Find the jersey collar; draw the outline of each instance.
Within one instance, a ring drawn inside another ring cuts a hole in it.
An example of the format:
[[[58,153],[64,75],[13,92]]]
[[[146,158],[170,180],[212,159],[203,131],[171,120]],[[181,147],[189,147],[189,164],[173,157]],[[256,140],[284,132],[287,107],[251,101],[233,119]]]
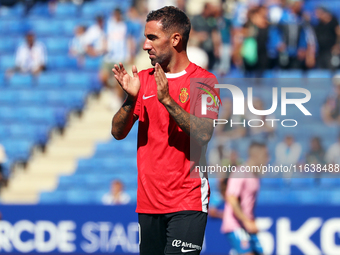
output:
[[[187,73],[186,70],[184,70],[178,73],[165,73],[167,79],[168,78],[177,78],[182,76],[186,74]]]

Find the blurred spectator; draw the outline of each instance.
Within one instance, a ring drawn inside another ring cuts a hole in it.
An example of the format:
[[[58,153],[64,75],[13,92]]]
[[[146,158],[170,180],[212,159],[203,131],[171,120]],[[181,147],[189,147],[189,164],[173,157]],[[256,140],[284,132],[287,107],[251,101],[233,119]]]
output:
[[[332,95],[327,98],[326,101],[322,107],[321,112],[322,118],[325,124],[332,124],[336,123],[340,124],[340,75],[335,75],[333,79],[334,88],[334,92],[332,92]]]
[[[256,115],[252,113],[248,110],[249,111],[246,111],[245,117],[247,121],[254,119],[258,120],[262,120],[263,126],[259,127],[248,127],[247,130],[247,135],[251,137],[254,140],[265,142],[266,141],[273,136],[274,136],[275,127],[271,121],[266,121],[266,119],[275,119],[274,115],[265,116],[267,115]],[[259,98],[253,98],[253,107],[257,110],[264,110],[264,108],[263,101]],[[258,126],[262,125],[260,121],[255,121],[250,125]]]
[[[131,49],[131,57],[129,60],[131,65],[135,60],[135,57],[140,49],[139,45],[142,41],[143,37],[143,33],[144,29],[142,24],[144,23],[144,19],[143,22],[136,8],[132,6],[128,11],[127,14],[128,19],[126,20],[128,30],[128,34],[131,39],[132,40],[128,40],[130,51]]]
[[[231,139],[235,139],[243,137],[247,134],[246,133],[245,127],[244,129],[242,125],[231,125],[231,119],[234,123],[237,122],[242,122],[245,118],[245,116],[233,115],[233,102],[230,98],[226,98],[222,100],[223,104],[222,109],[220,114],[220,118],[228,120],[228,123],[224,125],[217,125],[216,130],[216,135],[221,136],[223,136]]]
[[[209,60],[209,58],[206,52],[200,48],[196,46],[194,46],[189,40],[189,44],[187,48],[187,54],[190,61],[203,68],[204,69],[208,70]]]
[[[250,9],[248,13],[248,21],[244,27],[244,39],[241,51],[242,56],[244,65],[246,72],[246,76],[249,76],[249,72],[254,71],[258,71],[263,72],[268,66],[267,43],[268,41],[269,23],[266,16],[261,13],[259,7],[255,7],[257,8]]]
[[[335,143],[330,146],[326,153],[325,158],[326,162],[329,164],[340,164],[340,132],[338,135],[338,139]]]
[[[102,56],[104,54],[106,45],[106,37],[104,29],[104,20],[102,16],[97,16],[96,19],[96,23],[89,27],[86,32],[84,36],[85,38],[86,48],[86,52],[89,56],[94,57]]]
[[[84,26],[77,26],[75,30],[75,35],[70,42],[69,47],[69,54],[74,57],[78,58],[78,61],[82,61],[82,59],[84,56],[86,52],[86,47],[85,28]]]
[[[209,59],[208,69],[211,70],[214,66],[220,55],[219,50],[220,52],[221,39],[220,35],[218,31],[215,17],[217,9],[214,5],[210,3],[206,3],[203,10],[202,14],[194,16],[191,21],[192,26],[191,35],[190,34],[191,39],[198,42],[199,47],[203,49],[208,55]]]
[[[236,42],[242,44],[235,47],[239,50],[238,54],[240,54],[242,58],[244,67],[246,72],[246,76],[251,76],[256,75],[256,77],[261,77],[264,71],[269,68],[273,68],[276,64],[279,50],[281,50],[283,44],[278,29],[270,24],[268,18],[268,12],[267,8],[263,6],[259,6],[250,9],[248,13],[248,22],[244,26],[243,30],[240,33],[244,39]]]
[[[220,115],[220,119],[224,119],[228,121],[228,123],[224,125],[217,125],[215,129],[216,135],[221,141],[231,140],[240,138],[245,136],[246,134],[246,129],[243,125],[231,124],[231,119],[233,123],[234,122],[241,123],[245,120],[244,116],[235,115],[235,116],[231,113],[233,113],[233,105],[231,100],[229,99],[224,99],[223,102],[222,107],[223,107]]]
[[[338,67],[340,63],[339,64],[340,44],[339,46],[340,40],[340,29],[339,24],[337,18],[333,15],[325,8],[318,7],[315,12],[318,20],[318,24],[314,26],[318,44],[317,64],[319,68],[330,69],[334,69]]]
[[[0,144],[0,188],[5,185],[6,185],[6,179],[4,175],[4,168],[3,164],[7,161],[7,158],[4,147]]]
[[[289,135],[287,135],[282,142],[278,143],[275,149],[276,163],[278,165],[291,165],[289,164],[295,165],[297,164],[300,158],[302,150],[301,145],[297,142],[295,142],[293,136]]]
[[[306,164],[319,164],[323,165],[326,163],[325,158],[325,152],[321,144],[321,142],[319,137],[313,137],[311,140],[310,145],[310,149],[306,156]]]
[[[283,40],[284,44],[281,49],[281,55],[280,53],[279,63],[282,68],[291,69],[297,69],[306,68],[305,64],[307,45],[307,39],[306,32],[303,26],[303,15],[302,17],[303,0],[288,0],[288,7],[284,9],[279,25],[280,30]]]
[[[176,0],[147,0],[148,11],[150,12],[150,11],[159,9],[165,6],[176,6]]]
[[[100,72],[99,77],[103,85],[107,88],[111,88],[114,93],[114,97],[112,101],[119,105],[120,105],[124,97],[124,91],[116,86],[118,85],[114,78],[114,74],[112,70],[115,64],[123,63],[126,69],[130,69],[125,66],[129,62],[130,52],[128,46],[132,44],[128,44],[128,28],[126,23],[123,19],[122,13],[120,9],[115,9],[110,18],[107,25],[107,52],[104,59]]]
[[[111,184],[111,188],[110,192],[106,193],[102,198],[102,203],[106,205],[119,205],[128,204],[130,201],[131,200],[129,195],[123,191],[124,187],[122,182],[118,180],[114,180]]]
[[[228,180],[225,195],[225,206],[221,228],[221,232],[225,234],[235,254],[263,254],[263,250],[257,236],[258,231],[259,231],[255,221],[254,209],[256,204],[257,196],[260,188],[259,173],[251,172],[232,172]],[[243,167],[259,167],[268,163],[268,154],[266,146],[263,144],[253,142],[250,146],[248,151],[249,155],[248,159]]]
[[[14,69],[8,71],[8,74],[13,74],[13,72],[32,73],[33,75],[37,75],[41,72],[45,70],[47,60],[47,56],[46,51],[44,44],[40,42],[35,40],[35,36],[33,32],[28,32],[25,37],[26,41],[21,45],[18,48],[16,52],[15,67]]]
[[[265,3],[265,4],[268,8],[268,16],[270,23],[276,25],[281,19],[283,13],[283,9],[284,1],[286,0],[266,0]]]
[[[220,63],[218,68],[218,72],[222,75],[223,75],[229,72],[231,59],[231,38],[232,22],[230,18],[226,15],[225,16],[224,11],[221,4],[221,6],[216,12],[217,27],[221,37],[221,43],[219,57],[220,55]]]

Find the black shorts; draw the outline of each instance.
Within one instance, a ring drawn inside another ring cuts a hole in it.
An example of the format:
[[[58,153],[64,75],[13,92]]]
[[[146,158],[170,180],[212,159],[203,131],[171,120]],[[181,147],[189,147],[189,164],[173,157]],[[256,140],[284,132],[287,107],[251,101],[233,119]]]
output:
[[[182,254],[197,255],[201,253],[205,229],[207,221],[207,213],[196,211],[182,211],[178,212],[165,214],[138,214],[140,229],[140,255],[155,255]]]

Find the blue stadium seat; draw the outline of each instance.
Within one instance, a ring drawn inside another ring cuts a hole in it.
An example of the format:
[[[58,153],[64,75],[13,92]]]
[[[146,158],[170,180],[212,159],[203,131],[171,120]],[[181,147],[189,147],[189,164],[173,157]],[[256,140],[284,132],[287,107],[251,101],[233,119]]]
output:
[[[0,141],[8,138],[10,135],[11,130],[10,130],[9,126],[5,125],[0,125]]]
[[[319,184],[321,188],[326,189],[330,189],[339,188],[340,186],[340,181],[339,176],[335,175],[334,176],[330,175],[327,177],[323,177],[319,179],[320,184]]]
[[[2,55],[0,58],[0,69],[1,71],[5,71],[10,68],[13,68],[15,65],[15,58],[14,54],[10,54],[12,55]]]
[[[87,204],[94,203],[98,201],[96,195],[97,194],[93,191],[84,189],[73,189],[75,190],[71,190],[66,193],[66,203],[71,204]]]
[[[89,90],[91,87],[92,79],[91,75],[90,75],[86,73],[73,72],[71,73],[67,73],[65,76],[65,86],[69,87],[67,88],[82,89]]]
[[[61,74],[54,72],[45,72],[41,74],[40,74],[37,79],[37,84],[39,88],[59,88],[63,86],[63,81],[61,75]]]
[[[14,19],[10,20],[11,19],[7,20],[2,24],[0,26],[1,31],[2,29],[3,34],[22,35],[23,32],[28,28],[25,22],[21,22],[23,21],[19,19]]]
[[[54,54],[61,53],[64,55],[66,55],[68,51],[69,43],[69,39],[64,37],[50,37],[45,40],[45,42],[48,53]]]
[[[307,72],[307,78],[328,78],[328,79],[332,78],[332,74],[330,70],[311,70]]]
[[[329,198],[329,202],[334,205],[340,205],[340,189],[338,188],[334,190],[333,190],[329,193],[330,197]]]
[[[107,157],[99,158],[82,159],[78,161],[78,169],[82,171],[83,172],[91,172],[95,169],[99,171],[107,171],[109,175],[115,168],[119,168],[124,166],[124,162],[122,160],[118,160],[120,156],[114,156],[110,158]]]
[[[100,67],[102,63],[102,59],[101,57],[97,58],[94,58],[88,57],[85,59],[85,63],[83,68],[86,70],[98,70]]]
[[[64,35],[69,36],[74,36],[74,33],[75,29],[78,25],[82,25],[82,23],[78,20],[80,19],[67,19],[62,22],[63,31]]]
[[[58,3],[57,7],[55,11],[55,16],[58,17],[68,17],[66,16],[74,17],[78,16],[78,6],[75,5],[71,3]]]
[[[8,54],[11,53],[15,54],[14,53],[14,52],[17,46],[17,40],[15,38],[9,37],[1,37],[0,40],[0,53]]]
[[[81,13],[83,18],[93,19],[97,16],[100,15],[104,15],[106,16],[114,9],[115,1],[109,1],[112,2],[108,4],[110,4],[112,8],[108,8],[105,4],[101,4],[98,2],[89,2],[84,4],[82,8],[82,13]]]
[[[39,107],[21,107],[17,109],[17,114],[31,123],[34,124],[42,124],[49,125],[50,127],[54,126],[58,126],[62,127],[65,125],[66,121],[65,110],[60,108],[56,108],[46,107],[43,108]]]
[[[120,152],[118,153],[136,154],[137,150],[137,145],[136,140],[130,140],[132,141],[127,140],[121,141],[116,141],[114,140],[108,143],[98,144],[96,148],[96,154],[105,156],[112,155],[112,153]]]
[[[314,205],[323,203],[326,201],[327,197],[326,197],[324,192],[317,190],[307,190],[309,191],[304,190],[301,190],[297,191],[291,191],[289,192],[289,196],[291,203],[301,205]]]
[[[67,191],[59,190],[55,190],[57,191],[49,192],[43,192],[40,194],[40,198],[39,203],[42,204],[61,204],[65,202],[67,194]]]
[[[14,74],[9,80],[9,85],[14,88],[27,88],[32,87],[33,83],[33,78],[31,75],[27,74]]]
[[[0,123],[7,123],[5,124],[16,122],[20,117],[18,113],[12,107],[6,106],[0,106]]]
[[[300,70],[290,70],[288,71],[284,70],[280,70],[278,71],[274,74],[274,75],[279,78],[302,78],[303,76],[303,72]]]
[[[49,17],[49,10],[48,5],[41,3],[38,2],[31,8],[29,17]]]
[[[40,105],[44,105],[44,94],[42,91],[28,90],[17,90],[19,91],[14,91],[12,92],[16,93],[16,106],[25,106],[23,105],[29,106]]]
[[[275,190],[280,189],[284,187],[284,180],[281,178],[274,177],[272,178],[261,178],[260,180],[261,184],[261,188],[270,190],[274,189]]]
[[[11,90],[0,90],[0,105],[7,105],[9,106],[15,102],[16,98],[16,92]]]
[[[44,93],[45,95],[46,102],[48,105],[55,106],[61,106],[71,110],[75,109],[80,110],[83,108],[85,100],[86,93],[82,90],[69,89],[66,94],[64,91],[51,90]]]
[[[291,201],[289,197],[289,191],[287,190],[282,189],[280,190],[263,190],[261,188],[258,195],[257,204],[262,205],[284,204],[288,204],[292,202]]]
[[[293,189],[311,189],[315,187],[316,186],[316,182],[314,178],[308,178],[308,176],[304,177],[298,178],[292,178],[290,181],[290,187]]]
[[[67,56],[63,55],[52,55],[48,57],[48,61],[47,65],[48,69],[55,70],[65,70],[76,69],[78,68],[77,61],[75,58],[71,58]]]
[[[47,132],[46,128],[40,127],[36,125],[26,125],[23,127],[24,126],[20,124],[16,124],[14,125],[10,125],[9,128],[10,128],[9,137],[15,138],[18,139],[28,139],[40,144],[45,144],[47,140]]]
[[[7,156],[15,160],[23,161],[27,161],[30,155],[30,152],[34,143],[34,141],[26,139],[25,140],[21,139],[20,140],[8,139],[10,140],[6,140],[2,141],[3,146],[4,145]]]
[[[62,30],[62,26],[60,22],[58,20],[46,18],[38,18],[40,19],[35,19],[30,21],[29,23],[31,28],[36,34],[37,37],[59,35]]]
[[[5,77],[5,74],[0,72],[0,90],[3,86],[4,88],[7,84],[6,83]],[[0,91],[1,93],[1,89]]]
[[[86,97],[86,93],[82,90],[68,90],[69,94],[68,92],[64,97],[64,106],[68,108],[69,109],[75,110],[79,110],[83,109],[85,102]]]

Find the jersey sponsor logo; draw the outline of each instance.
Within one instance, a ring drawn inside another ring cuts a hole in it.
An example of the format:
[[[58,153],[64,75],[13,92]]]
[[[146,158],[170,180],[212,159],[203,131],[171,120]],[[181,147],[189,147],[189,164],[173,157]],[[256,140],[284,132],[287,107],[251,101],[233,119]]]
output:
[[[213,87],[201,82],[199,82],[197,83],[203,86],[207,88],[206,89],[202,87],[197,87],[197,89],[199,89],[205,92],[207,94],[202,94],[201,101],[202,105],[201,114],[203,115],[207,115],[207,111],[209,110],[210,111],[217,112],[218,114],[219,105],[222,105],[222,102],[220,97],[218,93]],[[210,98],[210,102],[208,102],[208,98]],[[214,93],[215,95],[215,96],[213,95]],[[207,107],[210,106],[212,107]]]
[[[143,101],[144,100],[154,97],[156,95],[147,96],[143,95],[142,99],[143,97]]]
[[[180,240],[174,239],[172,243],[172,246],[175,247],[180,247],[182,241]]]
[[[181,103],[184,103],[188,101],[189,97],[189,93],[186,91],[189,89],[185,88],[182,88],[180,93],[179,95],[179,99]]]
[[[181,250],[184,253],[193,251],[198,250],[202,250],[202,247],[198,245],[192,244],[194,243],[189,243],[181,240],[175,239],[172,242],[172,246],[175,247],[182,247]]]
[[[182,246],[181,252],[184,253],[196,251],[196,249],[186,249],[183,247]]]

